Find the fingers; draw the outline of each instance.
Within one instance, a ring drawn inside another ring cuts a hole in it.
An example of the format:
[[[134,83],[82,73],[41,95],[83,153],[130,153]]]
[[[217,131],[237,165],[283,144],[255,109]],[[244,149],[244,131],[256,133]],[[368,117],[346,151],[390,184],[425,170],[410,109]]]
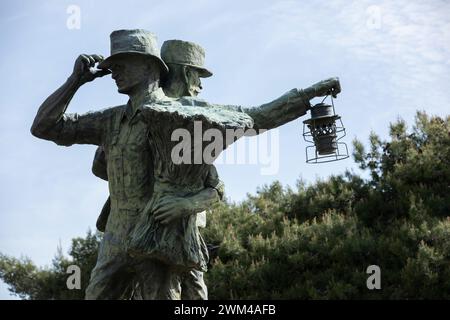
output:
[[[95,59],[89,55],[85,54],[81,54],[83,55],[80,55],[81,60],[84,64],[84,65],[89,67],[94,65],[95,63]]]
[[[163,206],[158,210],[153,212],[155,221],[157,221],[161,223],[163,223],[163,221],[169,222],[178,217],[178,216],[182,216],[182,212],[180,208],[178,208],[176,204],[169,204],[165,206]]]
[[[341,89],[339,79],[338,77],[335,77],[327,79],[323,81],[322,80],[323,88],[324,90],[325,88],[325,92],[323,92],[323,95],[330,95],[335,98],[337,97],[337,94],[341,92]]]
[[[96,61],[94,62],[100,62],[104,60],[103,56],[102,55],[98,55],[94,54],[90,56]]]
[[[174,203],[176,200],[176,198],[169,196],[160,200],[156,206],[155,205],[154,212],[158,211],[161,207],[168,205],[166,204]]]
[[[167,224],[174,220],[176,217],[176,213],[175,213],[172,211],[168,211],[168,212],[162,214],[156,215],[155,214],[154,220],[162,224]]]
[[[158,221],[162,220],[172,215],[172,212],[170,211],[168,212],[167,212],[157,215],[155,215],[155,220]]]
[[[169,217],[163,220],[159,221],[160,224],[165,225],[166,225],[173,221],[173,218]]]
[[[341,92],[341,88],[339,78],[337,77],[335,78],[334,79],[334,84],[332,90],[332,95],[335,99],[337,96],[337,94]]]
[[[160,202],[160,203],[157,204],[154,209],[153,212],[156,213],[160,212],[160,210],[163,210],[164,211],[165,204]]]
[[[103,56],[94,54],[90,55],[85,54],[81,54],[78,59],[80,59],[86,67],[93,67],[95,64],[100,62],[104,60]]]
[[[339,78],[336,78],[337,82],[336,89],[338,94],[339,93],[341,92],[341,87],[340,83]]]
[[[164,220],[163,220],[159,223],[164,224],[166,224],[164,225],[168,224],[173,221],[173,218],[168,218]]]
[[[94,73],[95,77],[102,77],[106,75],[111,74],[111,71],[107,69],[100,69],[98,70]]]
[[[85,54],[81,54],[79,57],[79,59],[85,63],[89,63],[89,56]]]
[[[169,210],[173,209],[174,206],[173,203],[170,203],[166,204],[162,204],[157,207],[159,208],[157,208],[153,211],[155,215],[161,214]]]
[[[103,61],[104,59],[105,58],[101,55],[93,54],[90,55],[86,54],[81,54],[77,59],[77,63],[76,69],[80,70],[77,72],[85,73],[89,73],[89,81],[95,78],[97,78],[102,77],[111,73],[111,71],[107,69],[97,69],[96,70],[95,65]]]
[[[77,60],[81,62],[81,66],[80,66],[82,71],[84,71],[89,68],[90,63],[89,56],[85,54],[81,54],[78,58]]]

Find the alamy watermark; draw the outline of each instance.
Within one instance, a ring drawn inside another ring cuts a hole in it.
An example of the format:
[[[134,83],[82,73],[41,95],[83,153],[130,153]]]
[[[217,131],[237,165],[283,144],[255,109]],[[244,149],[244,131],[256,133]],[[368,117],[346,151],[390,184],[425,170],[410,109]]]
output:
[[[375,265],[371,265],[367,267],[366,272],[368,274],[370,274],[366,282],[367,287],[370,291],[375,289],[380,290],[381,288],[381,270],[379,266]]]
[[[66,27],[70,30],[79,30],[81,27],[81,8],[77,5],[69,5],[66,10],[66,13],[69,15],[66,21]]]
[[[382,14],[381,7],[376,5],[372,5],[368,7],[367,7],[366,11],[367,17],[366,23],[366,27],[371,30],[377,30],[381,29],[382,25]]]
[[[369,290],[381,290],[381,268],[377,265],[371,265],[366,268],[366,273],[370,275],[367,279],[366,285]],[[75,290],[73,289],[80,290],[81,288],[81,270],[79,266],[75,265],[69,265],[66,271],[67,274],[71,274],[69,275],[66,281],[66,285],[69,290]]]
[[[193,133],[184,128],[175,129],[172,133],[171,137],[171,141],[178,142],[171,150],[171,159],[174,164],[213,164],[261,165],[261,175],[273,175],[278,173],[279,167],[279,133],[277,129],[274,129],[269,132],[263,129],[259,130],[253,129],[226,129],[223,131],[215,128],[211,128],[203,131],[202,121],[195,121]],[[236,144],[232,145],[236,140],[245,136],[254,138],[248,139],[244,139]],[[230,146],[226,153],[221,153],[226,146]]]
[[[66,285],[69,290],[73,290],[75,289],[80,290],[81,288],[81,270],[79,266],[75,265],[69,265],[66,272],[66,273],[71,275],[66,279]]]

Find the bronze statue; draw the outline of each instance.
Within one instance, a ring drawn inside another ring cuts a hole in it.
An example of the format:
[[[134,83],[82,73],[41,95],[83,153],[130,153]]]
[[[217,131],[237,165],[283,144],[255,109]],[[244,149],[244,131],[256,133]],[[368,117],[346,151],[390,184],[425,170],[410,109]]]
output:
[[[86,292],[86,299],[113,299],[128,298],[132,293],[144,299],[179,299],[181,295],[181,278],[190,270],[206,271],[207,253],[196,224],[196,214],[206,209],[219,198],[216,186],[207,183],[212,167],[210,163],[193,161],[185,163],[174,163],[171,152],[179,141],[172,141],[172,133],[181,127],[192,133],[199,122],[205,131],[213,129],[225,135],[227,130],[271,129],[304,115],[310,108],[309,102],[312,98],[340,92],[339,80],[335,78],[322,81],[306,89],[293,89],[279,98],[262,106],[251,108],[223,105],[214,105],[195,97],[170,98],[166,96],[160,86],[160,79],[168,74],[168,67],[159,54],[155,36],[146,30],[118,30],[111,33],[111,56],[105,59],[99,55],[82,55],[76,59],[73,73],[63,85],[45,100],[39,109],[31,129],[32,134],[40,138],[50,140],[60,145],[91,144],[104,147],[111,207],[97,261]],[[71,99],[81,85],[110,73],[116,82],[119,93],[127,94],[130,98],[127,104],[81,115],[65,113]],[[235,141],[227,141],[213,157],[218,157],[221,151]],[[201,149],[207,144],[200,141]],[[195,158],[197,154],[193,152],[191,156]]]

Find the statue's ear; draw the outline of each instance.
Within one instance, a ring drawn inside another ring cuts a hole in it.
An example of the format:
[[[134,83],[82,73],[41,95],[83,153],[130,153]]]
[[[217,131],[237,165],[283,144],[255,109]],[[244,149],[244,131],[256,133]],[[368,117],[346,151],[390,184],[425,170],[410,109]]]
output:
[[[189,80],[190,76],[191,76],[189,67],[184,65],[182,65],[182,78],[186,86],[187,85],[189,84]]]

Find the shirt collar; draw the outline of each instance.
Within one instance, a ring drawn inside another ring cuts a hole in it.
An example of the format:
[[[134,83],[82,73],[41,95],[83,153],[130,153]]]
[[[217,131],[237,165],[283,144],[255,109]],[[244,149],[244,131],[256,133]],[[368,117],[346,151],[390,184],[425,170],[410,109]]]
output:
[[[131,100],[129,100],[122,114],[121,119],[122,121],[125,116],[130,120],[140,111],[142,110],[143,105],[147,104],[151,104],[157,101],[163,100],[167,98],[164,93],[162,89],[163,88],[158,88],[158,89],[154,91],[149,93],[143,98],[142,103],[133,113],[133,108],[131,104]]]

